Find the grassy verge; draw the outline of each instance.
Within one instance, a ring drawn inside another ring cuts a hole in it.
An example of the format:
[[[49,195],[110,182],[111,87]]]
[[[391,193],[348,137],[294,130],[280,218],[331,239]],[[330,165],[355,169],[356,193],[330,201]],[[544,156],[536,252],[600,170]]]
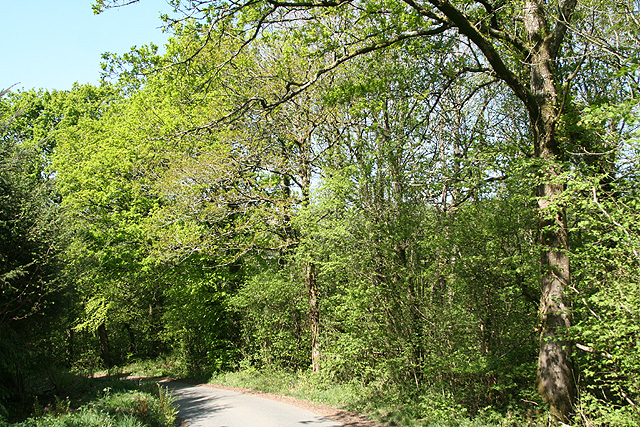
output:
[[[129,363],[123,366],[115,367],[109,372],[101,372],[102,375],[112,374],[112,376],[125,377],[156,378],[172,378],[189,379],[201,382],[206,382],[211,376],[210,371],[207,372],[195,371],[191,369],[182,361],[174,359],[170,357],[159,357],[161,358],[140,360]]]
[[[0,427],[73,427],[77,426],[90,427],[173,427],[176,419],[176,412],[173,399],[167,390],[152,382],[139,385],[132,381],[115,380],[108,378],[86,378],[69,374],[67,386],[54,395],[43,395],[35,399],[30,417],[23,421],[11,424],[0,420]]]
[[[243,388],[290,396],[320,404],[325,404],[363,414],[379,422],[392,426],[421,427],[425,426],[434,427],[540,427],[549,423],[545,416],[534,416],[521,412],[513,411],[506,414],[496,412],[488,408],[483,412],[472,417],[467,415],[465,409],[455,403],[452,398],[435,393],[422,395],[418,398],[402,397],[397,391],[385,389],[385,384],[335,383],[319,374],[308,372],[290,373],[279,371],[266,372],[250,368],[242,371],[217,374],[211,378],[210,383]]]

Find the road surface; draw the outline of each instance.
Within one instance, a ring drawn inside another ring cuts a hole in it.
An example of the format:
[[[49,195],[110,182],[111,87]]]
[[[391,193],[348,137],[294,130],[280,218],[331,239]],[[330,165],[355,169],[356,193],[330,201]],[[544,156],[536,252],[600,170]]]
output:
[[[264,398],[206,386],[196,386],[178,382],[163,383],[171,390],[179,407],[179,416],[181,420],[185,421],[188,427],[299,427],[303,426],[312,427],[344,427],[344,425],[315,413],[292,405]]]

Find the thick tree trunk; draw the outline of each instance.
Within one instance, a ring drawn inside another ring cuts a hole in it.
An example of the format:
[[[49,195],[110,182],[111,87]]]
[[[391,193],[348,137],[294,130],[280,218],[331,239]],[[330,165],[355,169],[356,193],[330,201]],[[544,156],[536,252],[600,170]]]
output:
[[[568,253],[568,233],[565,213],[560,200],[565,186],[560,180],[561,170],[557,163],[563,155],[557,140],[557,123],[560,112],[556,88],[557,78],[554,71],[554,61],[558,47],[558,35],[549,31],[545,18],[543,5],[534,0],[526,0],[524,11],[525,25],[530,45],[531,78],[530,89],[536,104],[528,106],[534,139],[535,157],[540,159],[538,198],[541,253],[541,292],[540,309],[541,333],[536,386],[538,391],[548,404],[553,415],[564,421],[572,411],[576,390],[571,359],[571,343],[565,336],[565,331],[570,325],[570,313],[565,301],[565,290],[570,284],[570,275]]]
[[[560,171],[551,163],[558,156],[554,135],[543,133],[542,129],[538,129],[537,141],[539,141],[538,156],[549,161],[544,163],[540,172],[541,183],[538,189],[538,199],[541,254],[541,296],[539,313],[541,325],[540,346],[536,385],[537,390],[548,404],[552,413],[561,420],[565,420],[572,410],[576,390],[572,364],[570,358],[572,347],[571,342],[565,338],[565,330],[571,325],[569,308],[565,302],[565,291],[570,282],[570,274],[568,254],[568,236],[565,212],[558,201],[564,190],[564,185],[558,182]],[[543,124],[555,118],[555,111],[552,117],[540,118],[537,124]]]
[[[570,279],[567,245],[566,221],[562,212],[555,208],[546,216],[545,211],[546,197],[559,194],[558,185],[542,184],[541,189],[540,209],[543,217],[540,221],[542,250],[541,263],[542,271],[540,313],[541,326],[540,347],[536,385],[538,391],[549,405],[552,413],[557,417],[564,420],[571,413],[576,392],[572,364],[570,358],[572,347],[571,342],[564,336],[566,328],[570,327],[570,315],[564,293]]]
[[[311,354],[312,370],[317,373],[320,369],[320,364],[319,319],[318,292],[316,274],[316,266],[312,263],[308,263],[306,269],[306,278],[309,295],[309,314],[311,337]]]

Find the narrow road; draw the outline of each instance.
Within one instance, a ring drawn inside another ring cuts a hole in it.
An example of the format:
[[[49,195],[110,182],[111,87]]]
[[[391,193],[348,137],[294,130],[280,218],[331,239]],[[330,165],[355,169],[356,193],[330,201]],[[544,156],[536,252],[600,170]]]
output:
[[[303,426],[314,427],[344,427],[344,424],[325,418],[321,415],[285,403],[246,394],[204,386],[196,386],[178,382],[163,383],[168,387],[176,398],[176,402],[179,406],[179,416],[181,420],[185,421],[188,427],[299,427]]]

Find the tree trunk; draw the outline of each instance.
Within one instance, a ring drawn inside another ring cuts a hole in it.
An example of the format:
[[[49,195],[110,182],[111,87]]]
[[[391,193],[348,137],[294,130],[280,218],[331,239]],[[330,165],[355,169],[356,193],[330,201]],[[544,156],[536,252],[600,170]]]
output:
[[[101,358],[103,362],[107,368],[111,368],[113,366],[110,354],[110,350],[106,328],[105,324],[101,323],[98,327],[97,332],[98,332],[99,340],[100,344]]]
[[[127,351],[132,354],[137,354],[137,346],[135,334],[129,323],[125,323],[123,327],[129,339],[128,348],[127,346]]]
[[[541,325],[540,346],[536,385],[537,390],[549,405],[552,414],[563,421],[572,411],[576,388],[570,356],[572,344],[565,336],[565,330],[571,325],[569,308],[565,302],[565,291],[570,282],[570,272],[568,254],[568,233],[565,212],[558,202],[564,190],[564,185],[558,182],[560,172],[556,166],[552,164],[557,155],[553,134],[540,134],[536,136],[539,142],[540,158],[549,160],[540,172],[541,183],[538,190],[539,226],[541,250],[541,294],[539,315]],[[553,120],[547,116],[539,120],[538,124]]]
[[[67,365],[71,367],[75,354],[75,342],[73,329],[67,329],[66,328],[65,333],[67,340],[66,353],[66,357]]]
[[[539,204],[541,212],[540,228],[541,226],[540,239],[542,245],[541,264],[542,271],[540,313],[541,326],[540,347],[536,385],[538,391],[549,405],[552,413],[560,419],[565,419],[571,413],[575,396],[575,382],[570,356],[572,343],[564,337],[565,329],[570,326],[570,313],[565,301],[564,292],[570,281],[569,263],[567,252],[567,233],[564,212],[557,208],[551,209],[547,216],[545,211],[549,202],[546,198],[561,194],[557,184],[542,184]]]
[[[311,337],[311,359],[313,372],[318,372],[320,369],[320,362],[319,323],[318,293],[316,275],[316,265],[310,262],[306,267],[306,278],[309,295],[309,313]]]
[[[568,234],[565,212],[559,200],[564,190],[564,185],[560,180],[561,170],[557,163],[563,155],[557,140],[557,123],[560,112],[556,87],[557,79],[554,68],[554,62],[558,46],[558,34],[549,32],[542,5],[535,0],[527,0],[524,9],[525,27],[530,45],[530,88],[536,105],[528,105],[535,146],[535,157],[541,160],[541,168],[538,172],[539,179],[538,198],[541,253],[541,289],[540,312],[541,330],[536,387],[549,406],[552,414],[564,421],[572,411],[576,390],[571,359],[571,343],[565,336],[565,329],[570,326],[570,313],[565,301],[565,290],[570,282],[568,251]]]

